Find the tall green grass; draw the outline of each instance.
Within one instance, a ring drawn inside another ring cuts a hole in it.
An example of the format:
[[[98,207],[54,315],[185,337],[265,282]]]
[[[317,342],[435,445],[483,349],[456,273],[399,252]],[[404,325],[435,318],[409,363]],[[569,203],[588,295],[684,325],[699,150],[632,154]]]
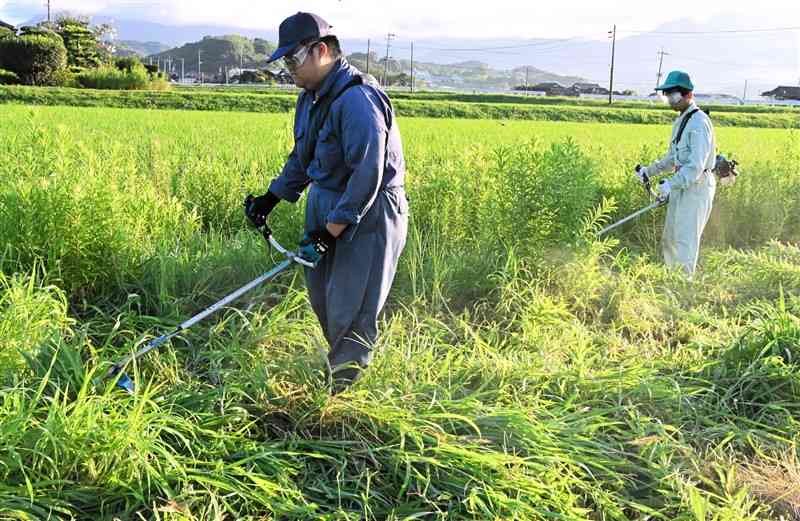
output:
[[[76,75],[76,81],[82,87],[92,89],[129,90],[166,90],[170,87],[168,81],[162,78],[152,78],[142,64],[135,64],[126,69],[120,69],[115,66],[105,66],[87,70]]]
[[[5,106],[10,117],[0,120],[0,428],[0,516],[19,519],[560,519],[775,519],[797,507],[790,494],[799,435],[800,250],[797,246],[797,136],[786,131],[721,129],[721,146],[736,150],[743,166],[738,185],[720,192],[697,278],[691,282],[656,262],[660,215],[652,215],[599,243],[592,235],[600,226],[646,203],[628,166],[653,157],[666,140],[667,127],[414,119],[402,118],[413,226],[386,314],[374,363],[354,388],[330,398],[319,329],[306,300],[299,271],[290,272],[129,367],[138,393],[129,397],[100,378],[113,362],[272,266],[277,259],[241,218],[242,195],[263,190],[292,146],[289,116]],[[271,222],[281,241],[290,244],[300,238],[302,207],[281,204]]]

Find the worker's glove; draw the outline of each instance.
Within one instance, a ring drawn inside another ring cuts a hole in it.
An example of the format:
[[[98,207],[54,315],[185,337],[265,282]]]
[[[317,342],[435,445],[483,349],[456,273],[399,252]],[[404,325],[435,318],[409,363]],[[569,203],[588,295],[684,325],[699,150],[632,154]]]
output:
[[[256,228],[260,228],[266,225],[266,221],[268,216],[281,199],[269,190],[267,193],[261,196],[255,197],[251,194],[246,197],[244,201],[244,211],[246,216]]]
[[[658,188],[658,195],[657,200],[663,203],[667,201],[669,197],[671,190],[671,186],[667,178],[660,181]]]
[[[333,247],[337,239],[331,235],[327,228],[320,229],[306,232],[299,245],[298,253],[300,257],[312,263],[316,266],[320,261]]]
[[[649,176],[647,172],[647,168],[639,164],[635,168],[635,174],[639,181],[643,184],[649,183]]]

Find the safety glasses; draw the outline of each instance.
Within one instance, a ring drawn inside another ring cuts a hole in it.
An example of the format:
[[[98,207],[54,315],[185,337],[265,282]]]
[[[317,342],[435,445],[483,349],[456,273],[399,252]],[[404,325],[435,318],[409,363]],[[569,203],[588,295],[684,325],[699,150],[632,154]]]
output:
[[[316,41],[301,47],[296,51],[290,55],[284,56],[283,59],[285,66],[289,69],[296,69],[302,66],[311,50],[320,42]]]

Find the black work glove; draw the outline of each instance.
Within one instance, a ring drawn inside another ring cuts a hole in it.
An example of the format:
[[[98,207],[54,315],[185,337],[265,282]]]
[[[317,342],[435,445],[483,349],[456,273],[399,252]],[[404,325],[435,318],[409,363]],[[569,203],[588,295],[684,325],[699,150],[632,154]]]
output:
[[[272,192],[270,191],[261,196],[255,197],[251,194],[246,197],[244,201],[244,213],[256,228],[260,228],[266,225],[266,221],[268,216],[281,199]]]
[[[299,244],[299,249],[298,253],[305,259],[317,265],[323,256],[331,250],[336,242],[336,238],[331,235],[327,228],[322,228],[317,230],[313,230],[306,233]]]

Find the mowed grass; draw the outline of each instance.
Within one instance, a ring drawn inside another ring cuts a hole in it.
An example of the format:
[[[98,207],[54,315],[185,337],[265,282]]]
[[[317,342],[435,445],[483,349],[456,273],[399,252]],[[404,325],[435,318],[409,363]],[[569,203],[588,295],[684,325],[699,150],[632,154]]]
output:
[[[129,368],[139,392],[129,397],[101,378],[111,363],[273,266],[277,259],[243,221],[240,202],[247,192],[261,192],[279,170],[292,142],[289,115],[3,106],[0,125],[0,515],[14,519],[629,519],[785,519],[797,514],[800,317],[799,137],[795,132],[726,128],[717,132],[721,150],[740,159],[743,173],[737,185],[719,193],[697,279],[691,283],[658,264],[659,212],[600,243],[592,238],[598,226],[648,203],[629,170],[666,148],[667,126],[402,119],[413,227],[386,314],[375,362],[355,388],[333,398],[328,395],[320,331],[307,303],[299,271],[288,273]],[[271,222],[281,241],[290,244],[300,238],[302,207],[281,204]]]

